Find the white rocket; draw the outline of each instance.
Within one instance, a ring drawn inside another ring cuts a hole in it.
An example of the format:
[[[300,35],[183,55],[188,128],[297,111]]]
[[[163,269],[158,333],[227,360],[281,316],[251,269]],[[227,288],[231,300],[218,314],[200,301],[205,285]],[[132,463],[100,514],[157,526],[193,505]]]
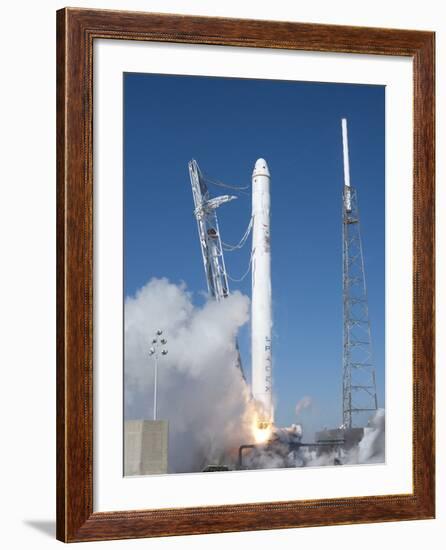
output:
[[[271,286],[270,222],[270,173],[266,161],[261,158],[256,161],[252,177],[252,216],[253,220],[252,253],[252,297],[251,330],[252,382],[252,393],[257,405],[259,425],[265,427],[273,422],[272,383],[272,358],[271,343],[272,321]]]

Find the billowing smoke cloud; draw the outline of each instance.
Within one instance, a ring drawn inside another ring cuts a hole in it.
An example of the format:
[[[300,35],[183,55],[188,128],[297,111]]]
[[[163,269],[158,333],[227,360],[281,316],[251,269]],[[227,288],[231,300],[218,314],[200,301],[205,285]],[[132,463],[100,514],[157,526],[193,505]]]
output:
[[[249,299],[237,291],[220,303],[210,300],[201,308],[193,305],[191,296],[183,285],[176,285],[163,278],[151,280],[132,297],[127,298],[125,304],[125,419],[152,419],[153,402],[154,364],[147,354],[154,335],[159,328],[167,340],[168,354],[160,357],[158,372],[158,418],[169,420],[169,472],[188,472],[199,471],[208,463],[223,463],[226,459],[234,461],[239,446],[249,438],[249,391],[237,365],[237,353],[235,345],[237,331],[249,318]]]
[[[318,466],[334,464],[360,464],[383,463],[385,460],[385,413],[384,409],[378,409],[374,416],[368,421],[368,426],[364,428],[364,434],[362,438],[358,443],[347,450],[339,449],[334,450],[329,453],[324,453],[320,454],[313,452],[308,455],[308,465],[313,466]]]
[[[385,413],[384,409],[379,409],[373,418],[369,421],[369,426],[365,428],[365,432],[364,436],[357,447],[357,456],[350,456],[350,463],[356,463],[360,464],[365,463],[379,463],[384,462],[385,458]]]
[[[195,306],[184,284],[176,285],[165,279],[154,278],[125,302],[125,419],[152,419],[153,413],[154,362],[148,352],[157,329],[162,329],[167,342],[168,354],[160,357],[158,372],[158,418],[169,420],[169,472],[200,472],[207,464],[226,464],[232,468],[236,467],[239,446],[253,442],[253,422],[255,411],[248,387],[237,365],[236,335],[239,329],[249,320],[249,299],[237,291],[220,303],[210,300],[201,307]],[[380,410],[371,421],[360,443],[348,450],[328,449],[321,452],[309,447],[300,447],[302,428],[299,424],[274,430],[272,444],[247,451],[244,457],[244,466],[250,468],[276,468],[384,462],[385,411]],[[296,404],[296,415],[312,406],[311,398],[305,396]]]

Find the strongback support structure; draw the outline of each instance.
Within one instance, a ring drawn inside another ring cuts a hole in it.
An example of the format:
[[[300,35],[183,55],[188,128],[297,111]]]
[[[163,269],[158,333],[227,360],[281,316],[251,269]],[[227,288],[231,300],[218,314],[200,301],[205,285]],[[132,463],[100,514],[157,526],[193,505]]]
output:
[[[220,206],[237,198],[232,195],[224,195],[212,198],[196,160],[192,159],[188,164],[190,178],[195,209],[194,214],[196,219],[208,291],[209,295],[218,302],[227,297],[229,293],[228,277],[225,266],[223,250],[216,210]],[[236,342],[237,358],[236,364],[245,380],[237,339]]]
[[[378,408],[376,389],[375,372],[372,360],[372,348],[363,252],[360,228],[360,223],[356,189],[350,185],[349,158],[348,146],[347,123],[346,119],[342,119],[343,152],[344,166],[343,213],[342,219],[343,235],[343,390],[343,428],[364,427],[367,421]]]
[[[216,212],[217,207],[236,198],[235,196],[227,195],[211,198],[204,178],[202,175],[197,162],[194,159],[189,162],[189,171],[195,208],[194,213],[196,218],[204,267],[209,294],[218,302],[229,295],[228,278],[225,266],[222,245]]]

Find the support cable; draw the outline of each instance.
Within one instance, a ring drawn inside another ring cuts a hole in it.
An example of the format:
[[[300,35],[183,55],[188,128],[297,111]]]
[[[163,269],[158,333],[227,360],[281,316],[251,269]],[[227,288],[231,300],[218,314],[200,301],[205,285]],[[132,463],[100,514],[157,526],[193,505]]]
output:
[[[236,245],[232,245],[227,243],[221,240],[223,248],[226,251],[233,251],[239,249],[241,249],[245,244],[251,232],[253,223],[253,217],[251,217],[250,221],[247,228],[240,241]]]
[[[209,183],[215,186],[233,190],[240,191],[240,192],[248,195],[249,193],[246,192],[247,189],[249,189],[249,185],[245,186],[236,186],[227,184],[217,180],[211,178],[205,174],[202,173],[202,176],[206,183]]]
[[[246,277],[249,273],[251,269],[252,264],[253,252],[253,250],[251,253],[248,267],[245,273],[239,278],[232,278],[227,272],[227,278],[233,282],[242,282]]]

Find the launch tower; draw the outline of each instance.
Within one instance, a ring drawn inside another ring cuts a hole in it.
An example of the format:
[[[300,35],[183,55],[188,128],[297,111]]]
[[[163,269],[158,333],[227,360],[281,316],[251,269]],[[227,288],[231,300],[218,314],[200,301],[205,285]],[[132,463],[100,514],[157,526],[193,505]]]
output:
[[[197,223],[199,237],[207,285],[209,295],[217,301],[221,301],[229,295],[228,275],[225,266],[223,250],[216,210],[220,206],[237,198],[232,195],[223,195],[212,198],[208,189],[205,178],[200,170],[197,161],[192,159],[188,164],[195,208],[194,212]],[[237,339],[236,342],[237,356],[236,365],[240,370],[244,380],[245,378]]]
[[[228,296],[229,291],[228,284],[228,276],[226,271],[222,245],[216,212],[216,209],[223,204],[237,198],[232,195],[224,195],[213,198],[211,198],[209,191],[204,178],[200,170],[197,162],[193,159],[188,163],[194,203],[195,207],[194,213],[196,218],[205,272],[209,295],[218,301]]]
[[[350,185],[349,154],[348,145],[347,120],[342,118],[343,157],[344,165],[344,179],[342,215],[343,239],[343,391],[343,427],[347,429],[365,426],[368,419],[378,408],[376,389],[375,372],[372,360],[372,348],[363,252],[360,228],[360,222],[356,189]]]

